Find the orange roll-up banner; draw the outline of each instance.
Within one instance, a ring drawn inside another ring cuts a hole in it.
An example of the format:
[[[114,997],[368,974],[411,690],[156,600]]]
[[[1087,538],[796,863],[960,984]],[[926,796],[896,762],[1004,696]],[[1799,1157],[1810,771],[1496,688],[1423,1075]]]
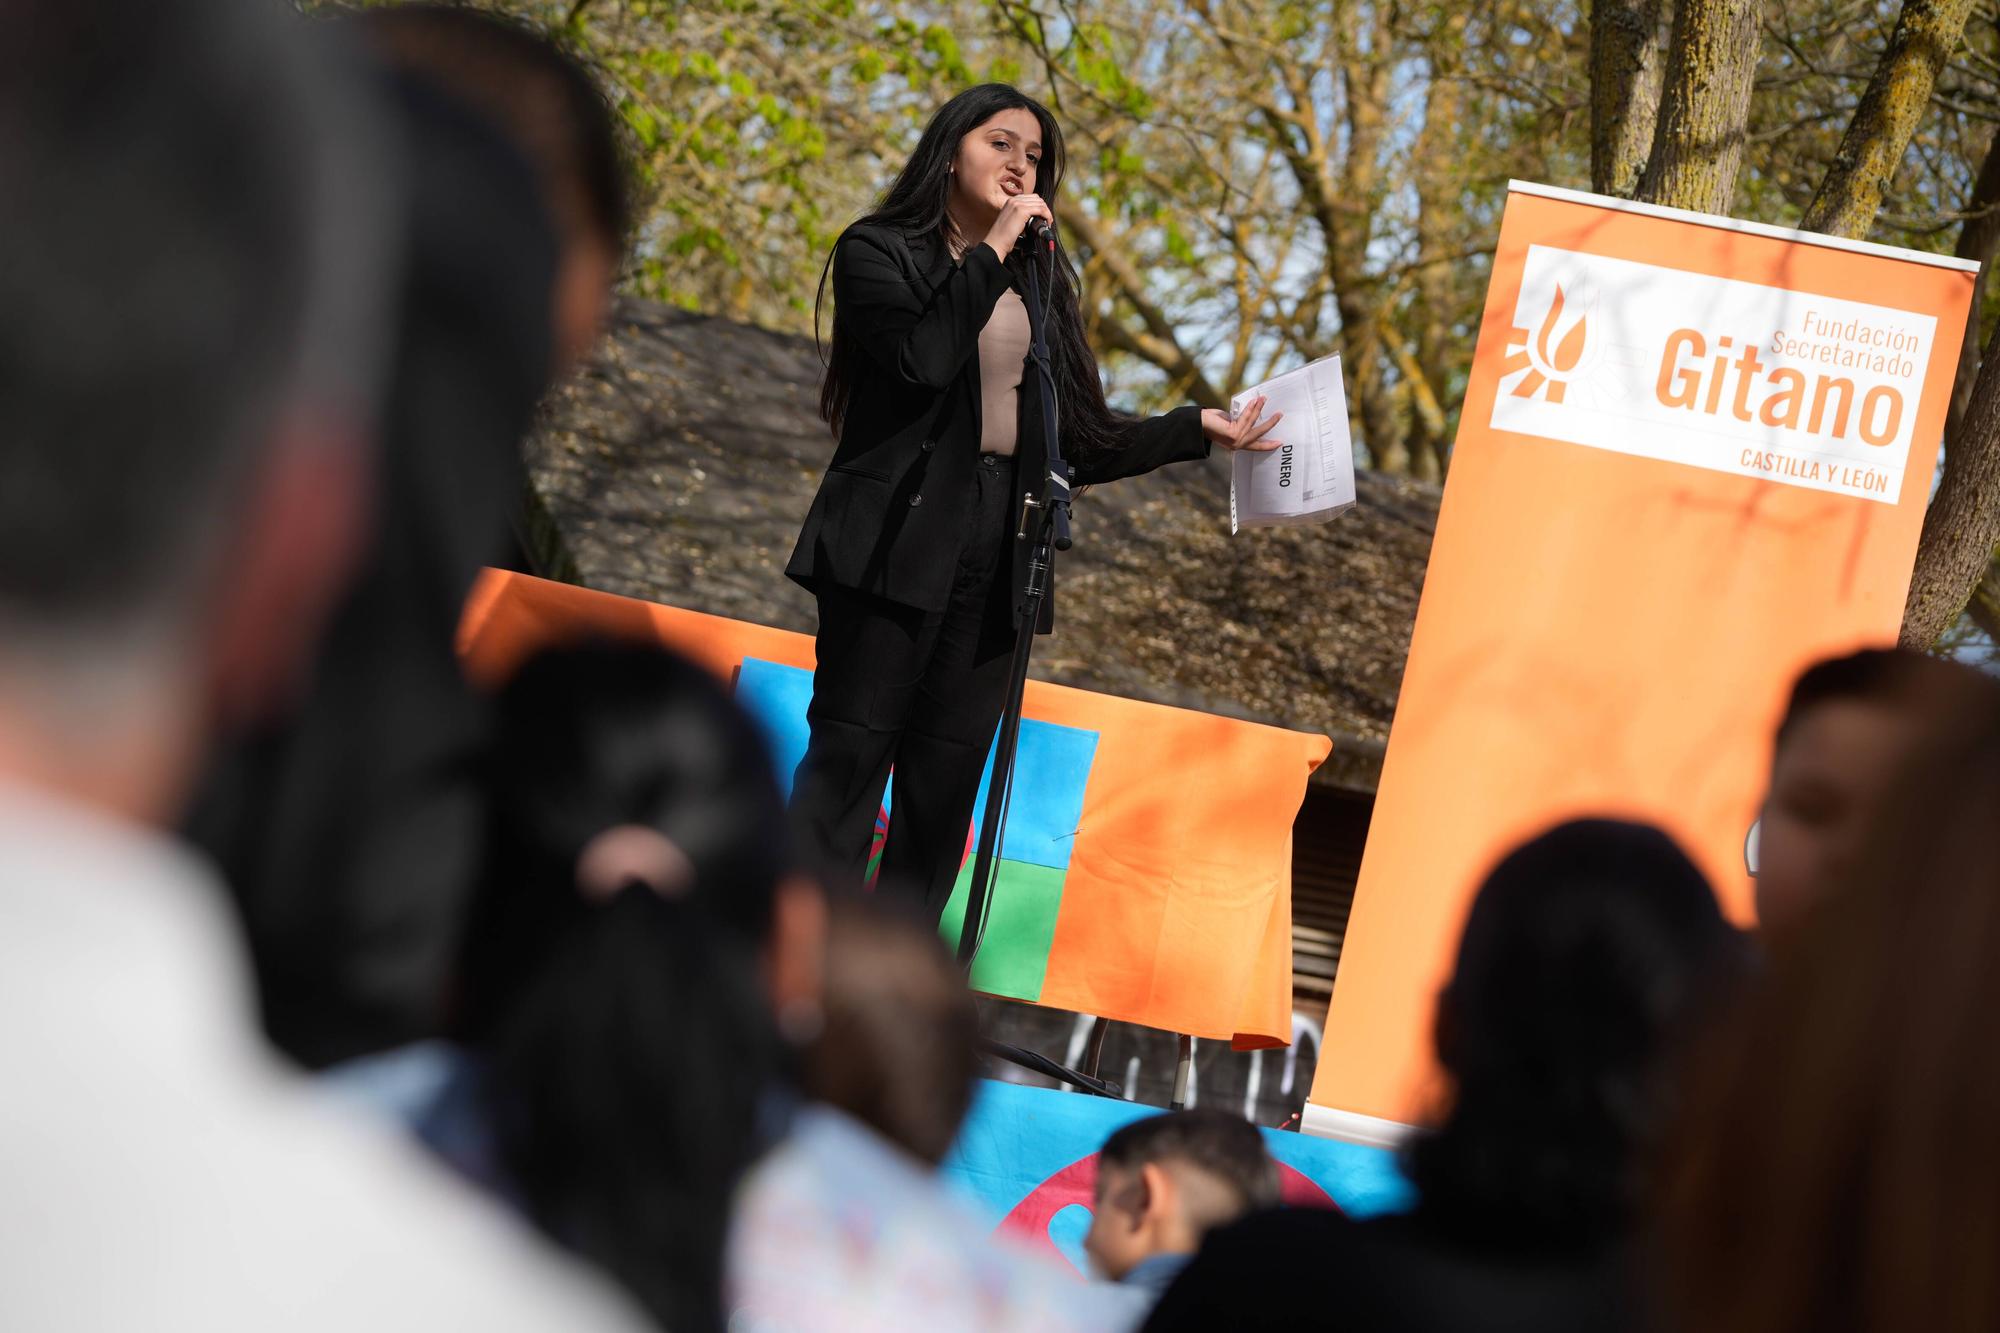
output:
[[[1751,914],[1743,847],[1762,793],[1771,735],[1793,677],[1813,660],[1897,635],[1977,266],[1962,261],[1514,182],[1510,190],[1432,553],[1307,1113],[1307,1129],[1359,1141],[1389,1141],[1437,1105],[1429,1038],[1433,1005],[1477,881],[1514,843],[1572,815],[1605,814],[1655,821],[1683,843],[1741,921]]]

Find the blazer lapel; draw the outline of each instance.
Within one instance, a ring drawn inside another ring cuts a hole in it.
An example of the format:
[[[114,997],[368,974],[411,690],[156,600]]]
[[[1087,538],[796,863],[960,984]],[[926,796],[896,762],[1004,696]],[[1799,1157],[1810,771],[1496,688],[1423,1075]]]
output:
[[[948,248],[936,235],[903,233],[904,239],[909,248],[915,267],[934,291],[953,263]]]
[[[903,233],[903,238],[910,251],[914,266],[933,292],[944,281],[954,264],[949,248],[937,235]],[[976,441],[982,430],[983,424],[982,387],[978,356],[976,351],[959,377],[969,399],[971,431]]]

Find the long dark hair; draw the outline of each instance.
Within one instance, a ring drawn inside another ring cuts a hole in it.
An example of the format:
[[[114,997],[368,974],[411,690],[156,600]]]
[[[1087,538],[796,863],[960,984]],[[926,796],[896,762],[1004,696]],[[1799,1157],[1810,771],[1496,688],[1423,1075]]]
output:
[[[934,113],[910,158],[873,209],[856,223],[897,229],[909,235],[933,237],[940,246],[948,243],[951,166],[962,138],[1001,112],[1024,109],[1037,117],[1044,149],[1037,165],[1035,191],[1054,209],[1067,162],[1061,131],[1047,108],[1010,85],[990,82],[959,93]],[[1086,340],[1077,278],[1058,236],[1049,291],[1048,333],[1061,401],[1063,446],[1072,457],[1099,457],[1115,448],[1115,431],[1121,418],[1107,406],[1096,362]],[[821,416],[837,434],[843,422],[864,355],[836,305],[820,401]],[[823,268],[815,306],[816,337],[833,256]],[[1012,268],[1039,261],[1025,244],[1016,246],[1008,261]]]
[[[1467,917],[1453,974],[1440,1003],[1436,1054],[1453,1084],[1453,1104],[1439,1129],[1415,1141],[1407,1161],[1422,1216],[1480,1246],[1566,1246],[1625,1237],[1642,1195],[1642,1168],[1663,1123],[1661,1073],[1683,1028],[1743,956],[1739,938],[1726,922],[1703,875],[1667,835],[1649,827],[1604,819],[1564,824],[1514,850],[1488,875]]]
[[[489,864],[468,922],[459,1036],[483,1059],[484,1089],[505,1176],[548,1236],[617,1277],[667,1328],[721,1329],[721,1283],[729,1197],[761,1145],[756,1126],[779,1071],[779,1041],[758,977],[757,951],[771,933],[786,817],[766,750],[753,725],[708,673],[655,647],[572,648],[539,656],[522,669],[499,698]],[[593,896],[579,889],[579,861],[603,833],[628,825],[658,833],[685,859],[684,875],[665,892],[638,877]]]
[[[1829,868],[1799,920],[1769,942],[1768,959],[1743,1002],[1700,1053],[1667,1158],[1658,1210],[1667,1327],[1706,1333],[1883,1333],[1907,1329],[1954,1333],[2000,1328],[2000,1279],[1989,1259],[2000,1232],[2000,1147],[1992,1128],[2000,1097],[2000,1063],[1993,1059],[1993,1017],[2000,1007],[2000,854],[2000,684],[1968,667],[1941,669],[1917,708],[1900,718],[1905,749],[1868,807],[1847,812],[1861,830],[1852,856]]]

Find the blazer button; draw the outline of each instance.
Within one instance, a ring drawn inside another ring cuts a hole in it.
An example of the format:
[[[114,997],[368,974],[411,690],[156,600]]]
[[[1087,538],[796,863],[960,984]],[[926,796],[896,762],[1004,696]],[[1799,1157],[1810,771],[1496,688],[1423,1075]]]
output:
[[[920,448],[922,452],[928,453],[933,451],[935,447],[935,441],[928,439],[922,441]]]
[[[909,506],[916,507],[922,503],[922,495],[920,491],[916,493],[912,493],[909,499]]]

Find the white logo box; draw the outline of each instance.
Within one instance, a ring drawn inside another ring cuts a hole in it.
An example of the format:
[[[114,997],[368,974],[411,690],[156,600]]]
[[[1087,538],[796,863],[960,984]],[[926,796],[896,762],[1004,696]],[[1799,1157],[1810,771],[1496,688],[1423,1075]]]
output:
[[[1530,245],[1512,325],[1527,334],[1510,342],[1490,423],[1496,429],[1893,504],[1898,500],[1935,333],[1935,318],[1893,307],[1839,299],[1540,245]],[[1587,323],[1574,365],[1554,366],[1579,318]],[[1531,397],[1513,391],[1532,379],[1562,382],[1558,395],[1538,381]],[[1559,286],[1564,298],[1559,320],[1543,334]],[[1755,351],[1748,370],[1741,359],[1746,345]]]

